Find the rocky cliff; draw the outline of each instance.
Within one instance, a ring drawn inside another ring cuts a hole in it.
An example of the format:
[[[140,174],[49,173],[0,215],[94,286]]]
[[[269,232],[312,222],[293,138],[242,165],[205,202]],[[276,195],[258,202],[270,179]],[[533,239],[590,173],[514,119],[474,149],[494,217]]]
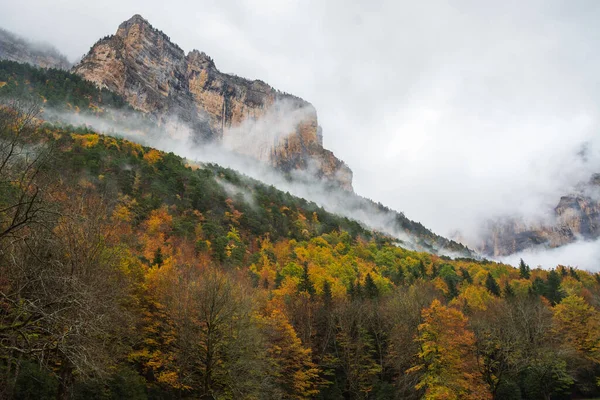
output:
[[[73,71],[101,87],[107,88],[121,95],[136,109],[155,115],[162,124],[173,118],[190,125],[198,142],[216,141],[233,150],[266,162],[285,172],[297,170],[306,171],[347,190],[352,190],[352,171],[329,151],[323,148],[321,130],[318,123],[316,110],[311,104],[297,97],[279,92],[264,82],[257,80],[253,81],[220,72],[211,58],[204,53],[194,50],[187,54],[166,35],[153,27],[142,16],[136,15],[120,25],[115,35],[105,37],[96,43]]]
[[[70,68],[70,64],[65,56],[49,45],[32,43],[5,30],[0,29],[0,59],[3,59],[22,63],[26,63],[45,68],[51,68],[66,69]]]
[[[587,184],[581,186],[577,192],[562,197],[553,211],[553,215],[550,221],[538,224],[526,224],[516,219],[508,218],[491,222],[485,227],[482,242],[474,246],[479,251],[484,254],[494,256],[503,256],[522,251],[526,249],[538,246],[557,247],[574,242],[579,239],[593,240],[600,237],[600,174],[595,174]]]

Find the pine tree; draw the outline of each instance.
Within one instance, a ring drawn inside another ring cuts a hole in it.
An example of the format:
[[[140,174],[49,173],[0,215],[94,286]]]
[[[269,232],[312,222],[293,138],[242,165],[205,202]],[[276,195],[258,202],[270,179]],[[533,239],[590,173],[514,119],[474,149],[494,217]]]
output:
[[[503,291],[504,293],[504,297],[508,299],[513,298],[515,297],[515,293],[511,285],[507,282],[506,283]]]
[[[162,254],[162,250],[159,246],[155,252],[154,257],[152,263],[152,265],[155,265],[159,267],[164,263],[163,255]]]
[[[466,268],[462,267],[461,266],[460,270],[463,280],[470,284],[474,283],[473,282],[473,280],[469,272]]]
[[[426,278],[427,274],[426,273],[426,268],[423,261],[421,260],[419,260],[418,270],[420,277],[425,278]]]
[[[579,281],[580,279],[578,274],[575,268],[571,267],[569,267],[569,275],[575,279]]]
[[[313,284],[310,279],[308,269],[308,263],[304,262],[303,268],[303,272],[300,283],[298,285],[298,291],[301,292],[307,292],[311,297],[312,298],[316,292],[316,291]]]
[[[533,282],[532,285],[531,289],[533,293],[534,294],[540,296],[546,296],[547,294],[547,286],[543,279],[539,278],[541,277],[536,277]]]
[[[365,278],[365,286],[364,288],[366,297],[370,299],[374,299],[378,297],[379,295],[379,291],[370,273],[368,273]]]
[[[492,273],[488,273],[485,284],[487,289],[494,295],[496,296],[500,296],[501,291],[500,287],[494,278],[491,274]]]
[[[530,267],[522,260],[524,259],[520,259],[519,267],[520,277],[523,279],[529,279],[530,277]]]
[[[561,282],[561,277],[554,269],[549,272],[547,280],[546,289],[546,296],[550,302],[554,305],[560,303],[563,297],[563,294],[560,288]]]
[[[283,276],[279,270],[276,273],[274,281],[275,287],[277,289],[280,287],[282,282],[284,278],[284,274]]]
[[[393,275],[392,277],[392,281],[397,285],[404,283],[405,273],[404,268],[400,265],[398,265],[398,267],[396,271]]]

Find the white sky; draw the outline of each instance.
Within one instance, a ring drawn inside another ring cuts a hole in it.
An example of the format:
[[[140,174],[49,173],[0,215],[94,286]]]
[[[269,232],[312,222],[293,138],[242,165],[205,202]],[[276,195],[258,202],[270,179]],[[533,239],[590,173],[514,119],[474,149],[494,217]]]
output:
[[[278,89],[297,95],[315,104],[324,133],[324,144],[353,169],[356,192],[402,212],[444,236],[456,230],[472,237],[481,221],[493,215],[519,212],[529,216],[543,215],[553,208],[570,185],[600,170],[600,133],[599,129],[600,91],[600,1],[531,0],[527,1],[351,1],[347,0],[143,1],[113,0],[95,1],[1,0],[0,26],[28,38],[49,42],[68,55],[72,61],[83,55],[99,37],[114,33],[120,23],[138,12],[186,51],[196,48],[212,56],[221,71],[265,81]],[[587,162],[577,155],[587,142]]]

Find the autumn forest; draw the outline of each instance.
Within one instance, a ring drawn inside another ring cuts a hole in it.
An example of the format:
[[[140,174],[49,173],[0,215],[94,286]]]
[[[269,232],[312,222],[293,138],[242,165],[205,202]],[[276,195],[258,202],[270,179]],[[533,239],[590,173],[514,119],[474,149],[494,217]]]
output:
[[[39,110],[47,103],[101,114],[99,106],[126,107],[117,95],[99,90],[65,72],[37,70],[4,62],[0,75],[0,95],[9,100],[0,109],[0,398],[29,399],[584,399],[600,395],[600,275],[564,265],[546,271],[522,261],[518,268],[482,259],[449,257],[404,249],[397,240],[320,207],[218,165],[197,163],[122,138],[102,135],[90,129],[46,122]]]

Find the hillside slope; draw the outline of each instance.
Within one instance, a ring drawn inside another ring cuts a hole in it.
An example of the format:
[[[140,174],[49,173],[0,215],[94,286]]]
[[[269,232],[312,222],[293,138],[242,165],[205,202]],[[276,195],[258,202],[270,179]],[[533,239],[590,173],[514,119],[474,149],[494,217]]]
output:
[[[106,89],[99,89],[91,83],[78,76],[65,71],[38,69],[27,65],[10,62],[0,62],[0,81],[5,83],[0,89],[0,98],[24,98],[40,102],[45,108],[43,119],[62,123],[67,122],[77,125],[88,123],[106,127],[105,131],[111,131],[142,142],[147,145],[164,141],[165,130],[157,129],[155,119],[142,113],[135,112],[122,97]],[[401,239],[404,247],[436,253],[468,257],[476,256],[472,251],[458,243],[435,234],[419,223],[411,220],[404,215],[372,201],[329,185],[316,185],[313,178],[306,176],[293,176],[281,177],[290,191],[296,188],[308,187],[307,196],[318,187],[318,199],[321,205],[348,218],[360,221],[364,225]],[[267,168],[254,166],[250,170],[258,171],[257,174],[266,177],[275,174]],[[186,143],[186,147],[191,147],[190,156],[199,153],[201,146],[195,150],[192,144]],[[254,165],[250,160],[243,159],[245,167]],[[302,194],[304,190],[296,190]],[[212,147],[210,153],[216,150]]]

